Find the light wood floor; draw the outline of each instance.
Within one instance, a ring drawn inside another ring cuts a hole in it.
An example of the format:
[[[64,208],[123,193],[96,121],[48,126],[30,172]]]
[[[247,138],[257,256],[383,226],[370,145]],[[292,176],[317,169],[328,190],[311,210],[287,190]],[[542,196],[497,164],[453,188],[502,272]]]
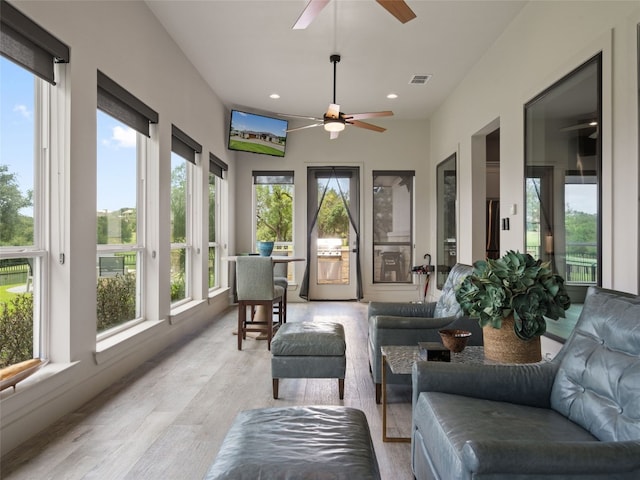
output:
[[[95,479],[104,480],[127,479],[177,479],[182,480],[201,479],[214,459],[230,424],[238,411],[253,408],[294,405],[343,405],[362,409],[367,416],[383,480],[411,480],[410,445],[406,443],[382,443],[382,409],[375,403],[374,386],[369,372],[366,342],[366,304],[351,302],[289,303],[288,321],[334,321],[344,324],[347,343],[347,366],[344,400],[339,400],[337,379],[284,379],[280,381],[279,400],[272,399],[270,357],[264,341],[246,339],[242,351],[238,351],[236,337],[232,335],[237,319],[235,307],[214,321],[205,329],[172,346],[112,386],[78,410],[67,415],[33,439],[2,458],[0,476],[4,479]],[[390,389],[389,436],[407,435],[410,430],[410,387],[395,386]]]

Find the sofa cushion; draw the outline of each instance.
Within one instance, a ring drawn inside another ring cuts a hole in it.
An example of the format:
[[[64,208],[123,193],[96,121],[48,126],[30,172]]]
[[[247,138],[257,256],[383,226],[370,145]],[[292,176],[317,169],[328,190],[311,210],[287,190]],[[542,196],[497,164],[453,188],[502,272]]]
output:
[[[571,353],[561,357],[559,369],[552,389],[551,406],[560,413],[587,430],[602,441],[640,440],[640,358],[638,354],[640,343],[640,299],[607,290],[591,288],[586,298],[581,315],[572,334],[566,343],[571,343]]]
[[[584,429],[552,410],[527,406],[435,392],[422,392],[413,410],[413,421],[425,440],[425,446],[433,469],[443,478],[470,478],[471,466],[463,464],[463,447],[468,442],[498,439],[502,440],[525,441],[534,443],[558,441],[594,442],[598,440]]]

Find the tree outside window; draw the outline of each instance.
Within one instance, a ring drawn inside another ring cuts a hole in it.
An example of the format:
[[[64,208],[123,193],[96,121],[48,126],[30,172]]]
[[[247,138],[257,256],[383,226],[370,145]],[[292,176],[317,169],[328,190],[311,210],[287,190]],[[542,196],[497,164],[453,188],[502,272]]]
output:
[[[292,227],[293,219],[292,215],[293,207],[292,185],[275,185],[257,185],[255,190],[256,194],[256,237],[258,241],[292,242]]]
[[[187,160],[172,152],[171,159],[171,192],[170,197],[171,233],[171,255],[170,259],[171,277],[171,302],[175,303],[188,297],[187,284],[187,173]]]
[[[254,185],[254,235],[255,241],[274,241],[274,255],[282,254],[293,255],[293,203],[294,197],[293,172],[287,171],[275,171],[271,172],[253,171]]]

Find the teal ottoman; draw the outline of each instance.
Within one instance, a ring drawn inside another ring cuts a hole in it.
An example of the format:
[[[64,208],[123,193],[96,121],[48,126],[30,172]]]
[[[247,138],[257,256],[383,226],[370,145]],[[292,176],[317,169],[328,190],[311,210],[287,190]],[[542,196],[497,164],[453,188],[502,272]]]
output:
[[[283,324],[278,330],[272,341],[271,349],[272,357],[271,361],[273,389],[273,398],[278,399],[279,378],[338,378],[339,398],[344,399],[344,382],[346,367],[346,345],[343,325],[332,322],[299,322]]]
[[[255,409],[242,411],[238,414],[226,435],[215,460],[203,480],[380,480],[380,473],[366,417],[361,410],[340,406],[298,406]]]

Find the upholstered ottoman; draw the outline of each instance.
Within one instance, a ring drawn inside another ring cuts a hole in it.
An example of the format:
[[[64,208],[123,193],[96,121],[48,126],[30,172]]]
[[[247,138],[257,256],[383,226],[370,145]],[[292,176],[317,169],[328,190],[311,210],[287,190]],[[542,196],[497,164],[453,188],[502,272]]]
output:
[[[278,399],[279,378],[338,378],[339,398],[344,399],[344,382],[346,367],[346,358],[345,354],[346,346],[343,326],[337,323],[329,322],[300,322],[282,324],[273,339],[271,347],[272,359],[273,398]]]
[[[357,409],[339,406],[297,406],[256,409],[241,411],[236,417],[225,438],[216,459],[203,480],[356,480],[381,479],[366,417],[363,412]]]

